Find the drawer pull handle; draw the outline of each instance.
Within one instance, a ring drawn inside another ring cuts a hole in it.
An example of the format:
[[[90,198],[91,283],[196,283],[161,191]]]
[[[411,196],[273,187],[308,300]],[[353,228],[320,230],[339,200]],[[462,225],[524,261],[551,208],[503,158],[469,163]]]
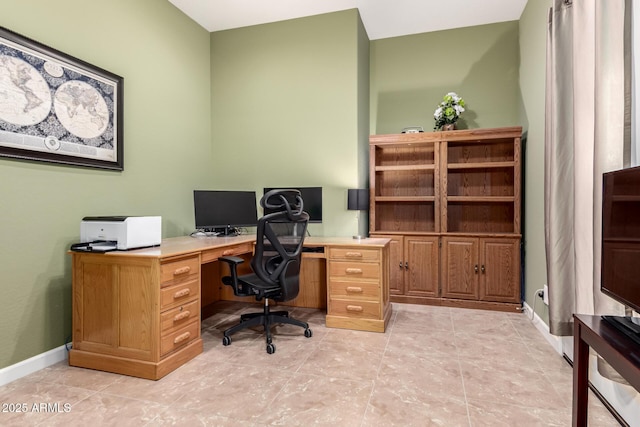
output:
[[[358,287],[350,286],[346,288],[346,291],[349,293],[362,293],[363,291],[364,290],[360,287]]]
[[[362,273],[362,269],[360,268],[346,268],[345,272],[348,274],[360,274]]]
[[[181,298],[189,295],[190,294],[190,290],[189,288],[185,288],[175,293],[173,297],[175,299]]]
[[[190,337],[190,332],[186,332],[178,336],[174,339],[174,344],[178,344],[189,339]]]
[[[174,276],[185,274],[190,272],[191,268],[189,266],[185,266],[175,270],[173,273]]]
[[[230,249],[226,249],[228,250],[224,250],[222,254],[224,255],[222,256],[227,256],[232,255],[234,254],[234,250]]]
[[[361,306],[351,305],[347,305],[346,308],[347,311],[354,312],[363,312],[363,307]]]
[[[187,318],[190,317],[190,310],[189,312],[188,310],[178,314],[174,317],[174,322],[178,322],[179,321]]]
[[[364,255],[360,252],[348,252],[344,255],[347,257],[352,258],[362,258],[363,256]]]

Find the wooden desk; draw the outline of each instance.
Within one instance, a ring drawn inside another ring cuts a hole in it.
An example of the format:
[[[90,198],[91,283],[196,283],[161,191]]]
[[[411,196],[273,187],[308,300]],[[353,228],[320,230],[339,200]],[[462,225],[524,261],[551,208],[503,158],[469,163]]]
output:
[[[233,294],[220,284],[220,277],[228,273],[216,262],[219,257],[231,255],[249,257],[253,250],[255,236],[201,238],[183,237],[164,239],[159,247],[121,252],[98,253],[71,252],[73,273],[72,301],[73,341],[69,356],[69,365],[107,371],[151,379],[159,379],[202,352],[202,340],[200,336],[201,308],[219,299],[233,299]],[[304,246],[320,249],[305,255],[301,266],[323,263],[321,267],[301,275],[301,295],[291,303],[309,306],[310,300],[320,307],[327,307],[326,326],[331,327],[384,332],[391,315],[391,305],[389,301],[389,239],[373,238],[367,239],[307,237]],[[310,299],[308,286],[318,294],[318,288],[323,295]],[[313,277],[324,283],[320,287],[314,282]]]
[[[573,388],[573,426],[587,426],[588,394],[589,348],[591,347],[637,390],[640,391],[640,347],[624,334],[597,316],[574,314],[574,343]]]

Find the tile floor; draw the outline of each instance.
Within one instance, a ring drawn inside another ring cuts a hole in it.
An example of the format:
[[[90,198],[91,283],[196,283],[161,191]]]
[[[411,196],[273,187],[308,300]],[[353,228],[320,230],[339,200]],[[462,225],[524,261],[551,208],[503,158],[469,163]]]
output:
[[[325,328],[321,311],[296,308],[290,314],[311,323],[313,338],[305,339],[301,329],[289,326],[276,326],[275,355],[266,354],[263,334],[250,330],[234,334],[232,346],[221,345],[222,330],[236,322],[240,312],[247,310],[247,305],[240,303],[219,303],[219,312],[202,323],[204,353],[159,381],[152,381],[85,369],[73,368],[61,363],[0,387],[0,404],[25,404],[27,413],[0,413],[0,425],[5,426],[241,426],[426,426],[570,426],[572,374],[567,362],[555,353],[525,315],[453,308],[396,304],[386,334]],[[594,395],[590,395],[590,426],[619,426]]]

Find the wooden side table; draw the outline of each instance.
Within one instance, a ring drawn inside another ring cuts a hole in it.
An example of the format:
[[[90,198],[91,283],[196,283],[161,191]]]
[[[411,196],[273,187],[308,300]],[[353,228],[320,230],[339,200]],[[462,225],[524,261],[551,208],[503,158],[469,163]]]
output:
[[[573,387],[572,426],[587,426],[588,394],[589,348],[591,347],[637,390],[640,391],[640,346],[620,331],[598,316],[574,314],[574,342]]]

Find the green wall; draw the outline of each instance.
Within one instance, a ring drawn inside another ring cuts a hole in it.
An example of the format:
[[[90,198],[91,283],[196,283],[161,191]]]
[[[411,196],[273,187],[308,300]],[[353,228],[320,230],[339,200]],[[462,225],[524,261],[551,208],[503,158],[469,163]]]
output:
[[[163,237],[182,235],[193,229],[192,189],[211,182],[212,168],[210,93],[209,34],[168,2],[151,0],[113,0],[99,3],[80,0],[21,0],[0,0],[0,25],[4,27],[124,77],[124,172],[118,172],[53,165],[0,158],[0,237],[0,271],[2,296],[0,302],[0,369],[62,345],[71,334],[71,273],[70,256],[66,253],[70,244],[78,241],[80,222],[84,216],[117,214],[136,215],[161,215],[163,219]]]
[[[433,113],[444,95],[451,91],[457,92],[467,102],[467,109],[457,123],[460,129],[520,125],[519,109],[520,105],[518,82],[519,52],[518,37],[518,21],[478,26],[371,41],[371,134],[399,133],[406,126],[422,126],[426,132],[433,130],[434,122]]]
[[[355,214],[346,210],[346,189],[358,186],[358,141],[360,129],[358,125],[359,93],[359,50],[364,48],[361,43],[359,12],[353,10],[211,33],[212,138],[215,160],[211,166],[215,179],[210,189],[255,189],[260,195],[264,187],[293,186],[323,186],[323,224],[310,224],[310,235],[352,235],[356,228]]]
[[[526,165],[524,222],[525,226],[525,298],[529,306],[533,307],[543,320],[548,324],[548,310],[539,298],[535,299],[535,290],[543,288],[547,278],[545,247],[544,212],[544,131],[546,40],[548,11],[551,6],[551,0],[536,0],[528,2],[520,20],[520,50],[527,53],[522,55],[520,67],[520,87],[524,108],[522,119],[523,128],[527,134],[525,160]]]

